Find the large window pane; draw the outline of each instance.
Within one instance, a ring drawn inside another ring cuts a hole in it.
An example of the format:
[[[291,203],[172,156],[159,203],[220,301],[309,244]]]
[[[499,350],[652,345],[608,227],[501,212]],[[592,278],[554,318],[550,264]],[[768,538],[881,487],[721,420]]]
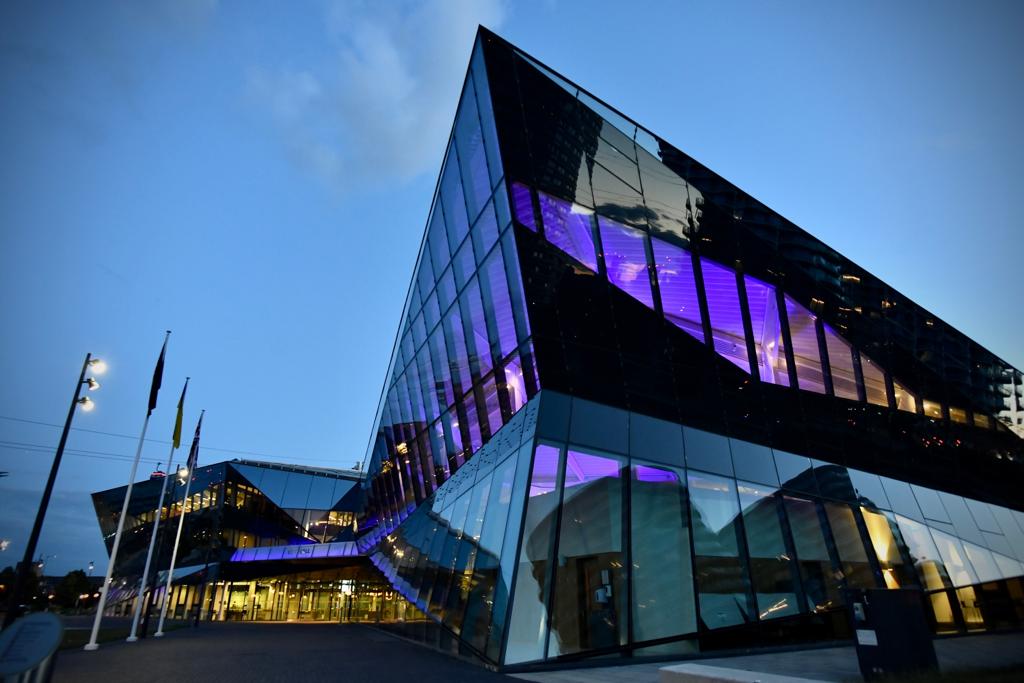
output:
[[[449,149],[441,181],[441,194],[449,243],[450,252],[454,253],[468,233],[469,227],[459,168],[457,153],[454,142]]]
[[[698,296],[691,255],[688,251],[654,238],[652,242],[656,270],[664,315],[668,320],[700,341],[704,342],[704,334]]]
[[[597,261],[591,228],[591,217],[592,211],[576,204],[553,197],[542,192],[538,192],[538,196],[544,225],[545,236],[549,242],[593,270],[597,271]]]
[[[754,618],[750,603],[749,584],[739,553],[739,534],[736,521],[740,513],[733,480],[701,473],[691,473],[688,478],[696,571],[699,595],[699,611],[701,620],[706,628],[712,629],[752,622]]]
[[[608,456],[600,456],[568,450],[564,470],[564,487],[553,594],[552,623],[548,649],[548,657],[626,644],[627,619],[623,525],[623,482],[621,474],[625,459]]]
[[[521,224],[535,232],[537,229],[535,221],[531,196],[530,189],[521,183],[517,182],[512,182],[511,188],[513,203],[513,213],[516,220]]]
[[[825,394],[825,388],[815,323],[815,316],[786,295],[785,302],[796,367],[799,389]]]
[[[598,221],[608,280],[614,285],[650,308],[654,307],[648,271],[645,244],[645,234],[640,230],[626,226],[598,215]]]
[[[455,126],[455,137],[471,223],[490,196],[490,182],[485,149],[479,119],[472,77],[467,80]]]
[[[870,403],[884,407],[888,407],[888,401],[886,388],[884,371],[875,363],[861,352],[861,364],[867,400]]]
[[[517,333],[517,339],[521,343],[530,337],[530,330],[519,262],[515,239],[513,231],[507,230],[502,237],[502,252],[505,264],[507,278]]]
[[[900,549],[900,543],[888,517],[884,514],[861,507],[860,510],[886,586],[891,589],[905,587],[913,580],[906,569]]]
[[[859,399],[853,361],[852,347],[835,332],[829,325],[824,324],[824,331],[834,392],[837,397],[853,400]]]
[[[895,379],[893,380],[895,400],[897,409],[914,413],[918,413],[918,399],[916,395],[911,392],[901,383]]]
[[[505,363],[504,368],[505,380],[511,408],[513,414],[525,405],[528,399],[521,359],[519,355],[515,354]]]
[[[828,550],[817,507],[814,501],[785,495],[784,504],[791,531],[809,612],[825,612],[842,604],[840,580],[833,568],[833,562]]]
[[[750,368],[745,339],[736,274],[733,270],[701,257],[701,263],[712,331],[714,348],[717,353],[747,372]]]
[[[553,540],[559,493],[557,485],[557,474],[559,462],[559,449],[545,445],[537,445],[535,452],[521,537],[521,544],[504,663],[509,664],[543,659],[546,634],[547,608]]]
[[[763,620],[787,616],[799,613],[799,607],[794,563],[788,556],[781,525],[775,488],[752,483],[737,481],[737,488],[742,512],[750,564],[750,571],[759,617]]]
[[[480,275],[482,287],[487,305],[487,312],[493,316],[495,327],[498,332],[496,341],[498,348],[498,357],[504,357],[517,347],[516,328],[508,286],[506,279],[504,261],[500,247],[492,252],[483,266]]]
[[[758,372],[762,381],[789,387],[789,380],[784,342],[778,311],[775,288],[755,278],[745,275],[744,280],[752,326]]]
[[[878,587],[868,559],[866,548],[855,520],[854,511],[850,506],[836,503],[826,502],[824,506],[832,532],[838,554],[847,583],[850,587],[867,588]]]
[[[632,584],[634,641],[643,641],[696,632],[696,623],[687,503],[687,491],[682,470],[659,465],[643,464],[634,459],[631,471],[631,546],[633,569]]]
[[[476,378],[488,374],[493,366],[492,361],[486,321],[478,282],[475,276],[463,291],[460,297],[460,303],[463,314],[462,320],[464,329],[470,368]]]
[[[978,583],[978,578],[968,560],[961,540],[951,535],[930,527],[931,533],[950,579],[955,587]]]

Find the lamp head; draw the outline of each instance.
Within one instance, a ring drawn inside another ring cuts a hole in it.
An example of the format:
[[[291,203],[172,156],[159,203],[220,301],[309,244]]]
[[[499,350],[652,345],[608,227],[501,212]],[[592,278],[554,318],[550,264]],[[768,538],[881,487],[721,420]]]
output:
[[[95,402],[91,400],[88,396],[81,398],[77,401],[83,411],[88,412],[92,411],[95,407]]]
[[[91,358],[88,364],[91,368],[93,373],[98,375],[102,374],[106,371],[107,367],[106,363],[102,360],[98,358]]]
[[[88,386],[88,390],[94,391],[102,386],[95,379],[90,377],[91,378],[87,378],[86,383]]]

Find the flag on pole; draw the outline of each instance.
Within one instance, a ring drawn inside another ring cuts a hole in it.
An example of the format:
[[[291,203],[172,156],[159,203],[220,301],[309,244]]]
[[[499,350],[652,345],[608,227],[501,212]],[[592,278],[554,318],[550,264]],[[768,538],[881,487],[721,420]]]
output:
[[[155,368],[151,388],[147,416],[150,416],[157,405],[157,396],[162,383],[162,378],[164,366],[167,341],[166,337],[163,346]]]
[[[175,424],[172,439],[174,450],[180,447],[181,436],[183,416],[183,407],[188,384],[190,378],[187,378],[178,404]]]
[[[186,466],[189,470],[190,476],[196,467],[198,459],[199,449],[200,434],[202,422],[205,411],[203,411],[200,416],[196,429]]]

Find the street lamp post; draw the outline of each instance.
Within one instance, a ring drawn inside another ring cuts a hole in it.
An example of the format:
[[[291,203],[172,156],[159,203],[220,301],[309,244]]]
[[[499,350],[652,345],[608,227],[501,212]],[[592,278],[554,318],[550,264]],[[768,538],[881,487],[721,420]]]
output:
[[[73,398],[33,526],[22,562],[19,566],[15,583],[3,624],[5,629],[21,614],[24,588],[33,563],[32,558],[35,552],[41,530],[76,408],[80,407],[86,411],[92,410],[95,404],[89,397],[80,397],[82,385],[87,385],[90,391],[99,388],[99,383],[93,378],[86,378],[86,373],[91,366],[97,374],[102,372],[105,367],[102,361],[87,354],[79,377],[76,383]]]

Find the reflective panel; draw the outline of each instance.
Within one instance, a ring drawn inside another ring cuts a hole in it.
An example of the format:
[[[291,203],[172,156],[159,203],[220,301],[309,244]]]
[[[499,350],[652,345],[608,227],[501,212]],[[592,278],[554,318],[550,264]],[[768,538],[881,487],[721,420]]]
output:
[[[824,506],[845,578],[849,587],[872,588],[877,586],[865,548],[865,544],[857,527],[854,510],[847,505],[829,502],[824,502]]]
[[[853,348],[834,331],[829,325],[824,324],[824,331],[834,392],[837,397],[853,400],[859,400],[856,376],[853,363]]]
[[[861,364],[867,401],[873,404],[885,407],[888,407],[888,401],[884,371],[862,352],[861,355]]]
[[[542,192],[538,192],[539,201],[545,236],[548,241],[592,270],[597,272],[597,259],[591,229],[591,210],[576,204],[553,197]]]
[[[714,348],[717,353],[747,372],[751,370],[747,353],[736,275],[734,271],[702,257],[700,260],[711,325]]]
[[[922,403],[923,407],[923,411],[925,415],[934,419],[942,419],[943,415],[942,405],[939,402],[926,399]]]
[[[534,215],[530,189],[518,181],[511,184],[512,200],[512,208],[515,219],[521,224],[535,232],[537,231]]]
[[[655,266],[664,315],[671,322],[701,342],[705,341],[696,282],[693,270],[692,257],[688,251],[657,239],[652,239]]]
[[[962,586],[977,583],[979,579],[968,562],[961,540],[953,536],[933,528],[930,531],[953,586]]]
[[[744,280],[752,326],[759,378],[763,381],[789,387],[789,379],[784,341],[778,311],[775,288],[753,277],[745,275]]]
[[[688,479],[690,497],[695,569],[699,594],[698,600],[701,622],[706,628],[713,629],[751,622],[754,618],[749,592],[749,581],[739,554],[739,532],[736,522],[740,513],[733,480],[700,473],[690,473]]]
[[[786,295],[785,301],[799,388],[804,390],[825,394],[825,388],[814,315]]]
[[[648,270],[645,243],[645,234],[641,231],[603,217],[598,215],[598,223],[607,275],[609,282],[650,308],[654,307]]]
[[[862,506],[860,510],[885,583],[886,588],[892,589],[905,587],[911,578],[907,575],[897,539],[889,520],[884,514],[870,510]]]
[[[644,641],[695,632],[697,628],[689,531],[687,491],[682,469],[644,463],[635,459],[631,468],[631,526],[633,634],[635,641]]]
[[[824,612],[842,605],[841,586],[838,573],[834,570],[816,505],[813,501],[786,495],[783,500],[794,543],[808,610],[812,612]]]
[[[915,394],[908,391],[902,383],[894,379],[893,381],[894,389],[894,393],[897,409],[914,413],[918,413],[918,400]]]
[[[799,613],[800,609],[797,597],[798,580],[795,574],[796,568],[788,553],[783,536],[775,488],[746,482],[738,481],[737,485],[750,563],[750,572],[759,619],[764,620],[782,617]]]
[[[521,548],[512,599],[512,611],[506,638],[505,663],[509,664],[543,659],[547,628],[547,606],[554,533],[557,514],[559,492],[556,479],[559,463],[559,448],[539,444],[535,450],[530,482],[530,495],[527,501],[521,537]]]
[[[601,456],[570,450],[566,456],[564,470],[564,488],[554,576],[551,632],[548,648],[548,657],[626,644],[627,613],[623,529],[623,459],[611,456]]]

